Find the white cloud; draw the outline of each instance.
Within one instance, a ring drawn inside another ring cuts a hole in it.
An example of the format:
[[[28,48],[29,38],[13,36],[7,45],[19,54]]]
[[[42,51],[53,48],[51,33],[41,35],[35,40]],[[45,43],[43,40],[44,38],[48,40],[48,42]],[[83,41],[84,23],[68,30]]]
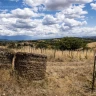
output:
[[[59,24],[61,24],[61,30],[66,31],[66,30],[70,30],[75,27],[75,28],[79,26],[86,25],[87,23],[85,19],[85,15],[89,13],[88,12],[83,10],[83,8],[86,6],[83,4],[81,4],[77,6],[70,6],[70,7],[65,9],[61,11],[56,13],[55,17],[56,17]]]
[[[92,9],[96,10],[96,3],[91,3],[90,6],[91,4]]]
[[[86,6],[82,5],[77,5],[79,6],[70,6],[70,7],[65,9],[61,11],[56,13],[56,15],[55,15],[59,22],[61,22],[65,20],[66,18],[73,19],[79,19],[84,20],[85,19],[85,15],[89,13],[88,12],[83,10],[83,8]]]
[[[12,30],[8,30],[5,26],[1,25],[0,26],[0,36],[10,36],[14,35],[14,32]]]
[[[0,24],[0,35],[9,36],[21,35],[34,36],[40,36],[38,35],[43,36],[45,36],[46,34],[46,36],[50,34],[53,35],[51,34],[55,34],[59,32],[59,28],[58,27],[59,25],[44,26],[42,23],[42,20],[38,19],[33,19],[35,20],[29,19],[14,18],[6,19],[8,18],[2,18],[0,22],[3,22],[1,23]]]
[[[57,23],[56,18],[54,18],[54,17],[50,15],[46,15],[43,19],[43,22],[41,22],[45,25],[52,25]]]
[[[84,25],[88,24],[87,23],[86,21],[81,22],[79,21],[73,20],[75,19],[70,19],[66,18],[64,21],[64,22],[61,26],[61,30],[66,31],[67,30],[71,30],[72,28]]]
[[[10,36],[15,35],[25,35],[23,34],[28,35],[30,35],[31,34],[32,36],[32,33],[33,29],[37,27],[40,22],[42,23],[41,20],[35,19],[33,20],[32,18],[34,17],[35,18],[43,16],[41,12],[41,14],[35,12],[29,8],[27,8],[21,9],[20,8],[10,11],[10,13],[5,12],[4,14],[3,10],[0,14],[0,35],[5,35],[9,36],[10,34]],[[29,32],[30,34],[28,34],[26,33]]]
[[[96,34],[96,27],[91,27],[93,28],[88,27],[84,27],[87,23],[85,19],[86,14],[88,14],[88,12],[84,10],[85,6],[85,3],[88,3],[92,1],[93,0],[22,0],[28,5],[32,7],[30,8],[25,8],[21,9],[19,8],[9,11],[11,10],[1,10],[0,13],[0,35],[10,36],[19,35],[25,35],[37,37],[50,37],[70,36],[68,35],[73,36],[71,35],[76,36],[79,34],[82,35],[82,36],[88,34],[86,35]],[[54,14],[51,13],[54,11],[49,11],[45,10],[45,6],[48,10],[59,10],[61,11],[55,11]],[[74,5],[74,6],[71,4],[80,4],[78,5]],[[44,5],[39,5],[42,4]],[[55,13],[56,12],[56,15]]]
[[[88,13],[88,12],[83,10],[83,8],[86,6],[82,5],[78,5],[80,6],[72,6],[62,11],[62,15],[63,14],[66,16],[64,17],[71,18],[81,18],[79,17]]]
[[[3,10],[0,9],[0,13],[6,13],[8,10],[7,9]]]
[[[30,20],[27,19],[23,20],[25,19],[21,20],[17,20],[15,24],[11,25],[15,28],[22,28],[26,29],[35,28],[37,27],[37,23],[36,25],[35,22],[31,22],[33,21],[29,19]]]
[[[42,12],[46,10],[44,6],[42,5],[38,5],[40,6],[36,6],[32,7],[33,12]]]
[[[81,26],[87,24],[87,22],[85,21],[82,22],[74,20],[75,19],[70,19],[66,18],[64,22],[65,24],[63,25],[72,27]]]
[[[43,14],[39,14],[35,12],[33,12],[30,8],[26,8],[22,9],[19,8],[11,11],[12,15],[18,18],[26,18],[24,19],[28,18],[37,17],[43,16]]]
[[[4,34],[7,35],[21,35],[38,36],[47,36],[48,35],[52,36],[56,35],[60,36],[60,34],[62,34],[63,30],[66,34],[66,31],[72,30],[77,27],[81,26],[87,23],[87,22],[83,20],[82,23],[80,20],[76,20],[74,19],[79,18],[84,15],[88,13],[85,11],[83,11],[84,5],[80,5],[78,6],[73,6],[72,8],[72,6],[68,8],[61,11],[62,12],[57,12],[54,16],[50,14],[51,15],[45,15],[41,13],[36,13],[38,12],[37,9],[34,9],[35,7],[32,9],[33,8],[28,8],[20,9],[20,8],[10,11],[10,13],[4,12],[6,13],[2,12],[1,11],[0,18],[2,19],[0,19],[2,23],[0,23],[1,27],[2,26],[0,31],[4,36]],[[32,19],[32,17],[41,17],[39,16],[44,16],[44,18],[38,19]],[[72,15],[76,15],[77,16],[72,16]],[[78,8],[79,12],[77,10]]]
[[[65,8],[68,8],[70,5],[75,4],[83,4],[92,2],[94,0],[46,0],[45,7],[46,5],[47,9],[52,10],[61,10]]]
[[[11,11],[11,12],[13,16],[20,18],[29,18],[34,15],[36,15],[28,8],[24,8],[23,10],[19,8],[17,9]]]
[[[72,33],[74,37],[74,35],[77,36],[96,36],[96,26],[94,27],[80,27],[82,28],[78,27],[73,29],[70,33],[72,36]]]
[[[11,17],[11,14],[10,13],[6,13],[2,12],[1,14],[0,12],[0,18],[7,18]]]
[[[24,18],[23,19],[31,18],[36,17],[34,18],[44,16],[44,14],[43,13],[39,14],[39,13],[33,11],[33,9],[27,8],[22,9],[18,8],[17,9],[11,10],[10,13],[6,13],[6,11],[2,11],[0,15],[0,18],[5,18],[3,17],[8,18],[22,18],[20,19]]]
[[[65,25],[65,30],[61,30],[59,30],[59,28],[55,25],[50,26],[52,27],[47,26],[43,26],[41,23],[38,27],[37,25],[37,28],[29,29],[31,30],[23,29],[19,29],[19,27],[16,31],[14,30],[9,30],[9,29],[5,27],[0,25],[0,35],[3,36],[9,36],[22,35],[33,36],[35,38],[43,38],[43,37],[47,38],[51,37],[52,38],[57,37],[72,36],[95,36],[96,34],[96,27],[76,27],[70,30],[66,30],[67,29],[69,28],[66,26]]]
[[[68,26],[64,26],[64,24],[62,24],[61,29],[63,31],[69,30],[72,29]]]
[[[39,5],[44,4],[45,0],[23,0],[24,4],[26,4],[32,7],[34,6],[38,6]]]
[[[66,8],[67,8],[71,5],[74,4],[83,4],[92,2],[94,0],[23,0],[24,3],[32,7],[34,6],[38,6],[42,4],[46,6],[47,9],[52,10],[60,10]]]
[[[75,18],[67,18],[63,16],[61,21],[60,19],[58,23],[58,19],[57,17],[53,17],[52,15],[47,15],[43,18],[45,19],[37,19],[32,20],[31,18],[25,18],[27,19],[21,18],[17,18],[18,16],[13,15],[14,13],[14,12],[10,14],[7,13],[2,15],[4,16],[2,16],[0,15],[1,16],[0,23],[0,35],[3,36],[9,36],[22,35],[33,36],[35,38],[47,38],[51,37],[50,38],[54,37],[55,39],[55,37],[72,36],[84,36],[84,35],[88,36],[92,35],[96,35],[96,27],[79,27],[86,24],[86,21],[81,21],[83,22],[75,20]],[[45,26],[41,23],[43,22],[44,23],[46,21],[45,25],[52,25],[50,26]],[[62,25],[58,24],[61,23],[62,23]],[[15,16],[16,17],[13,17],[11,16]],[[10,17],[10,19],[7,18]],[[44,21],[42,20],[46,20]],[[51,20],[51,24],[50,22]]]

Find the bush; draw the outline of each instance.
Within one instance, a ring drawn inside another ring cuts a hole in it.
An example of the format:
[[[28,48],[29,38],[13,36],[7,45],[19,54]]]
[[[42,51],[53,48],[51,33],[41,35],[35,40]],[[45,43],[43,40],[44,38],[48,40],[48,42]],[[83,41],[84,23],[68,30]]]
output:
[[[53,48],[55,46],[56,49],[65,50],[75,50],[81,48],[85,48],[87,43],[82,39],[70,37],[67,37],[60,40],[61,41],[56,42],[52,45],[54,45]]]
[[[11,42],[8,46],[8,48],[16,48],[17,46],[17,44],[13,42]]]
[[[38,43],[36,46],[36,48],[45,49],[47,48],[47,44],[43,43]]]

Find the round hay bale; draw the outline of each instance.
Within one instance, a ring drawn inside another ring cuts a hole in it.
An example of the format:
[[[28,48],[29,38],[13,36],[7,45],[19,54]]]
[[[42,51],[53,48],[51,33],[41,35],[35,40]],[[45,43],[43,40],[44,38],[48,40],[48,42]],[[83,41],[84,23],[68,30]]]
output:
[[[0,63],[1,65],[5,65],[10,64],[11,66],[13,58],[15,53],[13,51],[6,49],[4,49],[0,48]]]
[[[30,53],[24,53],[18,52],[17,54],[16,52],[15,65],[15,69],[19,75],[31,80],[41,80],[45,78],[46,68],[47,57],[43,55],[34,54]]]

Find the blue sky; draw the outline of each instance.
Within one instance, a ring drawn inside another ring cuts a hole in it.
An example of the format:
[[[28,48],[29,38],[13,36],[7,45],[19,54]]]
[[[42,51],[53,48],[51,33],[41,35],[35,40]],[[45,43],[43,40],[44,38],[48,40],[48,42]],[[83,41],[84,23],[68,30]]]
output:
[[[96,36],[96,0],[0,0],[0,38],[3,39],[18,39],[16,40],[25,39],[38,39],[55,38],[69,36],[80,36],[78,37],[85,36]]]

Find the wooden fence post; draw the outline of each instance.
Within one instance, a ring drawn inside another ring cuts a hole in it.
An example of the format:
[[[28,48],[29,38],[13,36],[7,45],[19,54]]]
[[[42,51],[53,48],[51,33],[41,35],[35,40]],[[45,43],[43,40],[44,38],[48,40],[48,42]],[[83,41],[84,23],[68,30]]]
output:
[[[16,59],[15,53],[12,61],[12,70],[14,71],[15,66],[14,61],[15,63],[15,57]]]
[[[54,59],[56,54],[56,49],[54,49]]]
[[[94,90],[95,81],[96,75],[96,53],[94,53],[94,64],[93,69],[93,73],[92,86],[92,93]]]

